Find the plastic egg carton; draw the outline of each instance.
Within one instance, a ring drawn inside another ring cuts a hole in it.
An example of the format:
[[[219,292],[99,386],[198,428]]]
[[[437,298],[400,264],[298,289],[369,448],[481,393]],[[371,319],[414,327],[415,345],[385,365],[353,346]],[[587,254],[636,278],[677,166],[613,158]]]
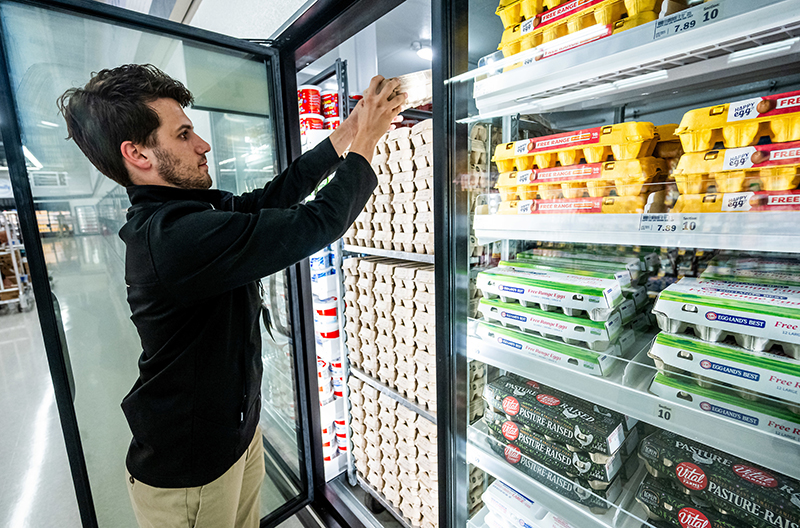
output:
[[[617,124],[545,136],[498,145],[492,160],[498,167],[499,172],[523,171],[555,167],[557,162],[562,166],[577,165],[582,159],[591,164],[608,161],[610,155],[615,161],[630,160],[651,156],[660,137],[654,124],[647,122],[626,122]]]
[[[756,145],[760,139],[768,137],[772,143],[782,143],[800,140],[800,107],[797,103],[800,91],[794,91],[692,110],[685,114],[676,132],[686,152],[699,152],[713,149],[717,143],[721,143],[727,148],[743,147]]]

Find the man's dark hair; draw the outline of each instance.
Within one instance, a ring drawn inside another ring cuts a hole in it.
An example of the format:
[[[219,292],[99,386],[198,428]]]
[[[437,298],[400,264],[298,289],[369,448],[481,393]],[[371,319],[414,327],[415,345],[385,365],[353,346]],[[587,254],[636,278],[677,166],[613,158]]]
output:
[[[82,88],[70,88],[59,98],[57,104],[66,121],[70,136],[94,166],[103,174],[123,186],[132,186],[119,146],[126,141],[150,147],[157,146],[156,130],[160,124],[158,114],[147,104],[161,98],[172,98],[184,108],[193,102],[193,96],[183,84],[167,75],[151,64],[142,65],[130,64],[100,71]]]

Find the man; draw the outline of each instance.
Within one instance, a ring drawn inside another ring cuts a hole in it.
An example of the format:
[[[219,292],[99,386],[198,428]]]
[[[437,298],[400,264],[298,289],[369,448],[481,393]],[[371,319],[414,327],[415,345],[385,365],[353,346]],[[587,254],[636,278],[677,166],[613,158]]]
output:
[[[58,101],[72,138],[98,170],[126,188],[132,204],[120,235],[126,245],[126,277],[128,300],[144,351],[139,360],[140,377],[121,404],[133,434],[126,461],[128,490],[140,527],[256,527],[259,519],[260,487],[265,471],[259,430],[261,366],[259,317],[261,305],[257,280],[302,260],[340,237],[354,220],[378,182],[370,163],[378,139],[394,123],[407,94],[391,96],[400,83],[375,76],[354,113],[324,142],[292,163],[288,169],[260,190],[238,196],[210,188],[212,183],[205,156],[211,146],[197,135],[183,108],[192,103],[192,95],[183,85],[150,65],[127,65],[97,73],[85,87],[69,89]],[[299,204],[335,168],[336,176],[309,203]],[[340,158],[349,145],[350,152],[344,161]]]

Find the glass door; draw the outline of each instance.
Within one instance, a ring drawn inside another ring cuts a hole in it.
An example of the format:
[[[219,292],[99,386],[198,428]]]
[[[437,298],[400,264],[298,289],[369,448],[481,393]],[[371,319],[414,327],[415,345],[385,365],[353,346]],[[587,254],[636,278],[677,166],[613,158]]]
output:
[[[138,378],[137,362],[142,351],[126,298],[124,275],[125,248],[118,235],[130,203],[124,189],[98,172],[67,137],[66,126],[55,101],[66,89],[85,84],[94,72],[128,63],[150,63],[183,83],[194,94],[196,104],[185,110],[197,133],[213,147],[207,155],[213,187],[239,194],[263,186],[280,172],[286,158],[284,144],[276,129],[283,111],[277,86],[277,54],[271,49],[98,4],[83,5],[1,1],[0,55],[2,132],[15,196],[21,215],[41,323],[84,526],[136,527],[126,487],[125,458],[132,436],[119,404]],[[272,321],[271,328],[261,327],[264,374],[260,418],[268,473],[262,488],[262,526],[275,525],[309,502],[311,453],[307,417],[306,365],[297,336],[299,295],[298,276],[286,270],[261,280]]]

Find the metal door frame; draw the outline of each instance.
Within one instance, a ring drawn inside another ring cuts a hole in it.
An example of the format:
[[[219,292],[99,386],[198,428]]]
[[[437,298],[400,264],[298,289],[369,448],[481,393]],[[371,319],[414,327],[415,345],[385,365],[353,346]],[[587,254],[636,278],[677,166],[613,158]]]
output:
[[[82,526],[86,528],[97,528],[98,524],[74,404],[74,391],[67,347],[59,336],[61,331],[55,310],[35,214],[31,189],[22,148],[21,129],[13,95],[4,37],[0,26],[0,116],[0,127],[9,167],[9,173],[26,249],[47,358],[76,495]],[[284,113],[287,106],[286,91],[281,89],[282,59],[276,49],[90,0],[0,0],[0,4],[23,4],[93,19],[119,26],[255,55],[266,60],[268,65],[267,80],[272,89],[270,96],[271,116],[274,122],[278,168],[282,170],[288,166],[290,143],[281,124],[299,119],[296,112]],[[309,362],[306,336],[314,333],[304,328],[304,320],[311,311],[310,303],[305,303],[300,293],[308,287],[308,260],[289,268],[289,310],[292,315],[294,361],[297,403],[299,412],[298,453],[303,464],[301,493],[262,519],[260,524],[262,528],[275,526],[314,501],[313,469],[321,460],[321,445],[318,453],[312,450],[308,409],[318,405],[313,387],[314,378],[301,374],[310,372],[317,362]]]

